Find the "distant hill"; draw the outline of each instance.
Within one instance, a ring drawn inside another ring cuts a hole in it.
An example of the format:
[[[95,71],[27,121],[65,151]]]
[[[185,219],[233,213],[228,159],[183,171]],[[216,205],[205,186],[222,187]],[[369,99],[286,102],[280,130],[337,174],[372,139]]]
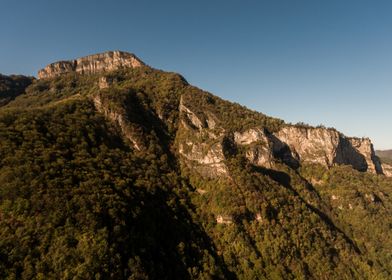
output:
[[[40,71],[40,79],[6,77],[1,77],[6,104],[0,107],[0,279],[392,279],[392,179],[387,177],[375,153],[370,139],[347,137],[334,129],[290,124],[220,98],[189,84],[181,75],[148,67],[134,55],[116,51],[51,64]]]
[[[377,149],[376,154],[383,162],[387,163],[392,164],[392,150],[378,150]]]

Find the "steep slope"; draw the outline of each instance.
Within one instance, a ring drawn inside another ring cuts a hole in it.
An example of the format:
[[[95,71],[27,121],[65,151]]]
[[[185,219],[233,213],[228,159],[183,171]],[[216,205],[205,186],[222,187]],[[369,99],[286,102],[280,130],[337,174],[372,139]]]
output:
[[[133,55],[121,52],[116,55],[112,52],[49,65],[38,80],[28,87],[24,94],[0,109],[0,274],[2,278],[32,279],[37,278],[69,279],[73,278],[160,279],[388,279],[392,274],[391,241],[392,180],[385,177],[368,139],[349,138],[332,129],[293,126],[217,97],[190,85],[178,74],[159,71],[140,63],[132,65]],[[78,71],[77,63],[90,70]]]
[[[205,270],[211,275],[216,274],[225,277],[227,270],[216,254],[207,236],[191,215],[187,199],[188,186],[169,163],[169,155],[156,133],[166,130],[151,110],[145,111],[142,103],[149,100],[140,92],[140,100],[131,87],[110,93],[119,98],[113,100],[113,108],[130,100],[139,114],[129,116],[134,125],[144,137],[144,151],[139,153],[123,135],[122,127],[105,121],[105,117],[95,110],[91,92],[99,93],[95,77],[67,76],[60,79],[38,81],[29,88],[27,94],[5,107],[0,113],[1,170],[1,227],[0,240],[1,278],[13,277],[18,279],[43,278],[47,279],[92,278],[139,279],[186,278],[190,275],[199,275]],[[158,87],[165,91],[183,81],[176,75],[163,75],[158,72],[148,74],[142,71],[126,74],[133,86],[149,94],[149,87]],[[139,121],[146,121],[145,117],[150,119],[141,126]],[[134,85],[131,78],[138,80]]]
[[[1,75],[0,73],[0,106],[2,106],[6,104],[21,94],[24,93],[25,89],[33,82],[33,78],[20,75],[13,75],[9,76]]]

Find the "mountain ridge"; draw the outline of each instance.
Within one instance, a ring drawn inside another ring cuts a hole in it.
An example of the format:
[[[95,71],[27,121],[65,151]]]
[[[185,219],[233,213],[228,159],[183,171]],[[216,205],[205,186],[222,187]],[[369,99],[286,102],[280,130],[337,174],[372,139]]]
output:
[[[22,94],[0,108],[0,237],[0,276],[27,279],[38,277],[56,278],[181,279],[349,279],[375,278],[388,279],[392,275],[391,242],[392,183],[390,178],[377,174],[371,142],[367,139],[345,137],[333,129],[294,126],[222,99],[188,84],[181,75],[162,71],[142,65],[100,71],[82,72],[71,71],[34,81]]]
[[[140,59],[133,54],[127,52],[119,51],[108,51],[106,52],[90,55],[73,60],[67,60],[55,62],[48,65],[44,68],[38,71],[38,78],[41,79],[50,78],[66,74],[72,72],[83,74],[89,74],[107,71],[111,71],[116,70],[122,68],[128,68],[139,67],[145,64]]]
[[[335,164],[350,164],[356,169],[362,171],[367,171],[379,174],[383,174],[383,168],[381,163],[377,157],[370,139],[366,138],[347,137],[340,133],[336,134],[334,130],[330,130],[323,128],[305,127],[302,129],[296,129],[296,125],[291,127],[287,124],[286,132],[282,130],[280,134],[287,140],[301,138],[303,143],[292,141],[289,145],[283,141],[280,148],[275,145],[269,153],[280,153],[276,149],[285,149],[289,148],[291,155],[287,154],[286,157],[291,157],[291,162],[303,160],[320,163],[329,167]],[[68,61],[63,61],[52,63],[37,72],[40,79],[52,78],[73,72],[81,74],[90,74],[113,71],[123,68],[131,68],[143,66],[145,64],[133,54],[121,51],[109,51],[107,52],[91,55]],[[312,138],[308,141],[309,135],[303,134],[303,130],[307,134],[317,131],[323,131],[324,135],[318,140],[319,144],[323,144],[330,139],[335,138],[329,147],[324,147],[324,151],[330,151],[318,158],[308,155],[317,153],[319,148],[311,147]],[[100,83],[100,87],[108,87],[113,81],[102,76]],[[194,115],[193,119],[198,121],[197,126],[201,126],[200,120]],[[96,105],[102,107],[96,98]],[[289,130],[293,135],[285,135]],[[272,155],[264,155],[262,156],[272,158]],[[313,150],[307,153],[306,149]]]

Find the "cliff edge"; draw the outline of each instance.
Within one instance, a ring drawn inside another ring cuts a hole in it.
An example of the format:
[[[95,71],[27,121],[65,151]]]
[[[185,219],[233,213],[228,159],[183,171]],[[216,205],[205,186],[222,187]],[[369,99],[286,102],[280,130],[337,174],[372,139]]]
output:
[[[137,57],[133,54],[127,52],[119,51],[109,51],[102,53],[96,54],[83,57],[73,60],[65,61],[59,61],[48,65],[44,68],[38,71],[38,78],[42,79],[55,77],[74,72],[81,74],[91,74],[95,73],[111,71],[123,68],[132,68],[139,67],[145,64]]]
[[[369,138],[348,137],[336,130],[330,128],[293,125],[281,123],[274,131],[256,121],[247,129],[227,127],[227,117],[225,112],[218,112],[212,107],[208,108],[204,106],[202,111],[192,107],[196,97],[190,93],[185,93],[181,99],[179,110],[181,119],[179,131],[182,140],[179,144],[179,151],[186,166],[191,167],[206,177],[218,177],[228,174],[228,169],[226,165],[226,155],[232,151],[244,151],[246,158],[254,165],[265,168],[274,169],[275,162],[282,162],[294,169],[298,168],[304,163],[319,164],[328,168],[338,165],[348,165],[359,171],[392,176],[391,168],[381,163],[375,152],[372,142]],[[236,109],[230,108],[235,105],[223,105],[215,101],[216,107],[225,107],[230,111],[237,121],[241,117],[236,115]]]

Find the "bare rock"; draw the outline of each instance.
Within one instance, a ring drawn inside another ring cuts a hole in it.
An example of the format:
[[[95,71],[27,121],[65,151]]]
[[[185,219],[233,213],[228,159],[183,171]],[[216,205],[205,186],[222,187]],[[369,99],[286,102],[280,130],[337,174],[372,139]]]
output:
[[[317,163],[325,166],[330,167],[336,164],[341,165],[341,164],[350,165],[357,170],[365,172],[365,171],[376,174],[382,174],[383,172],[381,164],[375,153],[373,146],[369,138],[350,138],[345,136],[334,129],[292,126],[287,126],[273,135],[282,143],[274,146],[275,153],[277,153],[287,145],[290,151],[291,157],[302,162]]]
[[[74,60],[66,61],[61,61],[53,63],[48,65],[44,68],[38,71],[38,75],[39,79],[51,78],[63,75],[69,73],[90,74],[102,72],[106,72],[115,70],[123,68],[135,68],[144,65],[142,61],[133,54],[125,52],[119,51],[109,51],[103,53],[91,55]]]
[[[381,163],[378,157],[376,156],[375,151],[370,139],[368,138],[349,138],[349,140],[351,144],[354,148],[357,151],[363,156],[367,164],[367,171],[372,173],[379,174],[383,173]]]
[[[232,224],[233,222],[233,217],[229,215],[217,215],[216,222],[219,224]]]
[[[296,159],[304,162],[317,163],[326,166],[332,166],[333,164],[339,142],[339,134],[337,131],[320,128],[307,128],[292,126],[286,126],[274,135],[282,142],[286,144],[290,149],[292,157]]]
[[[126,138],[131,142],[133,146],[136,150],[141,151],[144,146],[140,140],[133,131],[135,130],[127,120],[127,116],[123,113],[117,111],[106,104],[102,100],[100,96],[96,94],[92,100],[97,111],[101,113],[110,121],[118,125],[122,132],[125,138]]]
[[[268,140],[263,130],[259,128],[252,128],[242,133],[238,132],[234,132],[234,140],[236,144],[243,145],[248,145],[255,142],[260,141],[268,142]]]
[[[98,85],[100,89],[103,89],[108,88],[116,82],[116,79],[111,77],[110,77],[103,76],[99,78]]]
[[[199,172],[207,177],[212,177],[224,175],[228,175],[228,170],[224,162],[225,158],[223,152],[222,143],[218,142],[211,146],[210,146],[205,143],[201,143],[196,141],[184,144],[181,143],[179,147],[179,152],[182,156],[184,160],[188,161],[193,168],[197,168]]]
[[[388,177],[392,177],[392,165],[386,164],[387,163],[382,163],[381,167],[382,167],[383,174]]]
[[[196,171],[202,176],[210,178],[219,177],[228,177],[228,169],[225,162],[224,148],[223,145],[224,139],[223,130],[215,127],[216,122],[212,116],[198,114],[190,109],[189,108],[182,97],[179,104],[180,122],[177,134],[178,140],[178,151],[181,156],[181,162],[187,167]]]
[[[272,143],[263,130],[259,128],[253,128],[241,133],[239,132],[234,132],[234,142],[238,145],[246,146],[247,151],[246,152],[246,156],[249,161],[253,164],[259,166],[270,168],[272,165],[273,160]]]

